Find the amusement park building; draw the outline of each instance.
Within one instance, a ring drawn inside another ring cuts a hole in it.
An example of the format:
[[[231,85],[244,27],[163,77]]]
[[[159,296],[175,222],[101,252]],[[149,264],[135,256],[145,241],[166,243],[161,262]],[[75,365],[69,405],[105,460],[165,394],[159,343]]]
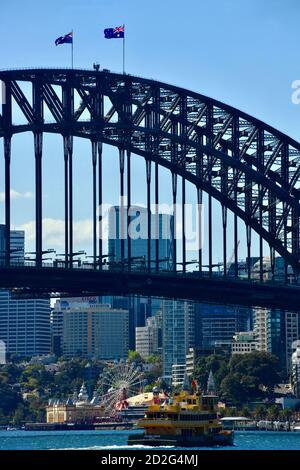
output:
[[[72,398],[68,398],[67,400],[60,400],[50,399],[46,409],[46,417],[47,423],[90,423],[105,415],[103,407],[93,399],[90,402],[85,385],[83,384],[78,395]]]

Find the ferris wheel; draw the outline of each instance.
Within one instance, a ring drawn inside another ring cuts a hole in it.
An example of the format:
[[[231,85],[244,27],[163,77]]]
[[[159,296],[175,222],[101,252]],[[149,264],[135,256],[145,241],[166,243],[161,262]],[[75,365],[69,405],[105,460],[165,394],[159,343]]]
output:
[[[104,369],[98,383],[98,395],[100,396],[101,404],[107,409],[118,411],[128,407],[127,399],[141,392],[144,382],[144,375],[140,367],[133,363],[129,363],[122,360]]]

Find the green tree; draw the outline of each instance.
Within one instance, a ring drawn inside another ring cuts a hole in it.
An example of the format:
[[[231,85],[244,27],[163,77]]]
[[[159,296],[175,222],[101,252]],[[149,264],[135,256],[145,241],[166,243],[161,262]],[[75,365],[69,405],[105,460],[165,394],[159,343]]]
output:
[[[229,359],[227,356],[215,355],[211,355],[209,356],[201,356],[197,359],[194,372],[194,377],[197,381],[201,389],[204,390],[206,389],[208,377],[210,372],[213,371],[215,382],[218,389],[222,381],[228,373],[228,365]]]
[[[13,423],[16,425],[20,425],[25,423],[26,419],[27,411],[25,406],[23,403],[19,403],[14,413],[13,419]]]
[[[244,403],[257,398],[265,398],[273,394],[275,385],[279,383],[280,378],[278,372],[278,359],[270,353],[260,352],[255,352],[243,355],[233,355],[228,365],[229,373],[222,382],[220,387],[222,396],[237,403]]]
[[[152,392],[153,386],[154,388],[154,384],[149,384],[144,387],[144,392],[147,393]]]
[[[255,409],[253,414],[256,419],[260,419],[261,420],[266,418],[267,414],[267,410],[266,406],[262,405],[258,405]]]
[[[271,405],[267,410],[267,416],[268,420],[273,421],[278,419],[279,418],[280,410],[277,405]]]
[[[161,365],[162,359],[161,361],[161,356],[153,354],[149,355],[146,361],[146,363],[151,364]]]
[[[251,414],[249,408],[246,406],[244,406],[241,410],[241,414],[243,417],[250,418],[251,416]]]
[[[144,362],[143,358],[141,356],[137,351],[129,350],[128,353],[128,361],[131,363],[136,362],[134,363],[140,364]]]
[[[275,356],[267,352],[254,352],[243,355],[233,355],[230,361],[229,366],[230,371],[234,371],[242,376],[250,377],[256,388],[256,393],[258,388],[267,393],[273,393],[275,385],[279,384],[280,378],[278,371],[278,358]]]
[[[279,414],[279,418],[283,421],[290,421],[292,418],[293,414],[293,410],[289,409],[282,409],[284,410],[280,410]]]
[[[243,402],[245,397],[244,389],[241,383],[239,375],[231,373],[226,376],[221,383],[220,387],[221,397],[227,399],[227,400],[231,400],[235,403]]]
[[[5,415],[9,414],[13,411],[15,410],[15,409],[22,400],[22,398],[18,393],[13,390],[7,385],[0,385],[0,406],[3,411]]]

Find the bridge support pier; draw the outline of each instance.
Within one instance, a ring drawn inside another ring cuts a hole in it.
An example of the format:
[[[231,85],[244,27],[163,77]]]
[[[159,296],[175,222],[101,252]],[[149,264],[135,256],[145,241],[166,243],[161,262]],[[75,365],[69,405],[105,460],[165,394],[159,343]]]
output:
[[[222,206],[222,216],[223,236],[223,263],[224,275],[226,278],[227,274],[227,208],[224,206]]]
[[[69,224],[68,220],[69,218],[68,185],[68,160],[69,156],[68,143],[68,138],[64,136],[64,194],[65,216],[65,267],[68,267],[69,244]]]
[[[41,132],[35,132],[34,135],[34,141],[35,163],[35,201],[36,223],[36,266],[39,267],[42,265],[42,146],[43,136]]]
[[[202,274],[202,241],[203,243],[202,236],[202,211],[203,193],[201,189],[197,187],[197,193],[198,213],[198,255],[199,269],[199,273]]]
[[[186,223],[185,225],[186,219],[185,221],[186,215],[185,211],[186,197],[186,182],[184,176],[182,179],[182,256],[183,270],[184,274],[186,271],[186,237],[185,233],[186,229]]]
[[[238,279],[239,275],[238,255],[239,240],[238,239],[238,219],[236,214],[234,214],[234,275],[235,279]]]
[[[212,198],[209,194],[208,199],[208,240],[209,260],[209,276],[212,277],[212,266],[213,262],[212,249],[212,242],[213,244],[212,237]]]
[[[65,267],[72,267],[73,255],[73,164],[72,160],[73,156],[73,136],[69,135],[63,137],[64,145],[64,185],[65,215]]]
[[[251,226],[250,228],[247,224],[246,229],[246,233],[247,251],[247,272],[248,280],[252,279],[251,278]]]
[[[69,179],[69,267],[72,268],[73,266],[73,210],[73,137],[69,135],[69,140],[68,144],[69,150],[69,169],[68,173]]]
[[[177,175],[176,173],[172,173],[172,183],[173,205],[173,215],[172,232],[171,234],[173,246],[173,269],[176,273],[177,267],[177,232],[176,234],[177,220],[176,208],[177,198]]]
[[[103,243],[102,239],[103,235],[102,224],[102,216],[103,218],[102,209],[102,160],[103,146],[102,142],[98,142],[98,194],[99,216],[99,221],[98,219],[99,225],[99,242],[98,246],[99,252],[99,265],[100,269],[102,269],[103,257]]]
[[[128,270],[131,271],[131,237],[129,231],[130,221],[131,195],[131,152],[127,150],[127,225],[127,243],[128,265]]]
[[[147,268],[150,273],[151,269],[151,161],[147,159],[146,162],[146,170],[147,192]]]
[[[4,252],[0,255],[5,259],[5,263],[8,267],[10,264],[10,255],[11,251],[10,246],[10,227],[11,223],[10,218],[11,218],[10,207],[10,175],[11,153],[11,136],[4,136],[4,148],[5,170],[5,241]]]
[[[160,230],[159,223],[159,207],[158,209],[159,201],[159,169],[158,164],[159,163],[155,162],[155,213],[156,227],[155,248],[155,269],[157,273],[159,270],[159,228]],[[166,236],[163,233],[162,236]]]
[[[122,269],[124,269],[125,255],[125,250],[124,227],[124,194],[125,196],[124,189],[124,153],[125,153],[123,148],[119,148],[119,156],[120,178],[120,197],[119,220],[119,234],[121,242],[121,259]]]
[[[96,269],[97,257],[97,183],[96,179],[97,165],[97,142],[94,140],[91,141],[92,149],[92,197],[93,203],[92,207],[93,213],[93,265]]]

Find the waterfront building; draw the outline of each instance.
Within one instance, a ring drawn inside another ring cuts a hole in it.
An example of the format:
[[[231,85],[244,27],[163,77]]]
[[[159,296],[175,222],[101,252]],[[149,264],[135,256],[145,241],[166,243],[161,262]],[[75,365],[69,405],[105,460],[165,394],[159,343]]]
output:
[[[256,341],[255,336],[253,331],[249,331],[251,332],[239,332],[234,335],[232,345],[232,355],[237,354],[248,354],[252,352],[256,351]]]
[[[87,390],[83,382],[79,394],[75,393],[73,397],[65,400],[59,399],[50,399],[46,408],[46,422],[52,424],[57,423],[61,424],[66,423],[74,423],[78,424],[83,423],[91,423],[96,422],[98,418],[105,416],[105,409],[100,403],[100,399],[96,396],[91,400],[89,400]]]
[[[83,298],[65,299],[56,302],[52,314],[52,320],[56,317],[61,318],[60,323],[62,330],[61,342],[63,355],[67,358],[71,358],[76,356],[106,360],[113,360],[127,357],[128,349],[128,310],[112,308],[109,304],[106,305],[99,303],[99,297],[81,297]]]

